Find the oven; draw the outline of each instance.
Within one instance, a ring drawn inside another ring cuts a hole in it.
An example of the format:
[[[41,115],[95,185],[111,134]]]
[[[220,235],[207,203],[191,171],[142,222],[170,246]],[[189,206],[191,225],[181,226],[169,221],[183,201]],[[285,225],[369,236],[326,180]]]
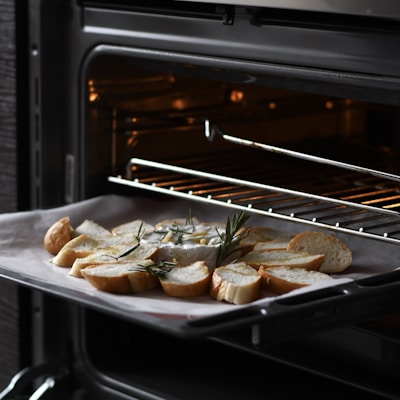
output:
[[[288,398],[294,391],[312,398],[362,395],[364,399],[399,399],[398,376],[400,344],[398,247],[400,238],[399,208],[400,68],[400,15],[394,1],[321,1],[181,1],[29,0],[26,11],[27,93],[29,130],[25,138],[30,153],[20,163],[27,171],[24,197],[30,200],[26,210],[3,216],[2,226],[33,230],[38,237],[51,218],[69,213],[75,220],[96,217],[109,227],[130,218],[131,212],[148,217],[174,216],[190,209],[203,219],[222,218],[237,210],[249,212],[255,222],[291,231],[320,230],[342,237],[354,250],[355,267],[336,285],[207,315],[140,309],[131,295],[132,308],[116,302],[117,296],[104,299],[47,276],[46,267],[37,276],[19,264],[41,244],[41,237],[29,242],[35,249],[22,250],[30,234],[21,234],[0,260],[1,276],[21,286],[25,292],[26,365],[1,393],[0,398],[136,399],[265,398]]]

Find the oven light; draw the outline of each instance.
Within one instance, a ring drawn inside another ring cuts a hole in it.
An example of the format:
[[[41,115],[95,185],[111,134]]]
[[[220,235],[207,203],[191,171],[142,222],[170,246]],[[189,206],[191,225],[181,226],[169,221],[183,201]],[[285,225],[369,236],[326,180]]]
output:
[[[173,101],[173,106],[175,109],[182,110],[185,108],[185,104],[184,100],[180,99],[177,99]]]
[[[132,147],[136,146],[137,142],[138,144],[138,140],[139,132],[137,131],[132,131],[130,136],[129,137],[127,141],[127,145],[131,146]]]
[[[331,101],[327,101],[325,104],[326,109],[330,109],[329,110],[334,108],[334,103]]]
[[[89,94],[89,102],[93,102],[92,103],[98,100],[99,98],[99,94],[95,92],[93,92]]]
[[[242,91],[238,90],[232,90],[230,94],[230,101],[233,103],[238,103],[242,102],[244,98],[244,94]]]

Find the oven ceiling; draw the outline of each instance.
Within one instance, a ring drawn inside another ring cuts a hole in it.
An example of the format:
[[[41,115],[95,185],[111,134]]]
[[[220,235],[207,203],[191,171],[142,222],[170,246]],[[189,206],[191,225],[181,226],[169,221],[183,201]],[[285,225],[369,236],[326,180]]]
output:
[[[178,1],[202,3],[208,3],[251,6],[279,8],[284,9],[308,11],[325,12],[384,18],[400,19],[400,10],[398,0],[310,0],[226,0],[222,2],[213,0],[176,0]]]

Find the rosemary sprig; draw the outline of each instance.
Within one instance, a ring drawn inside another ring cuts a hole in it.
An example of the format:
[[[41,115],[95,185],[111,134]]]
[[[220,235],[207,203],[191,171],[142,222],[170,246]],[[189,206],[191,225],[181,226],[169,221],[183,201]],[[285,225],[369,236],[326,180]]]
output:
[[[148,265],[146,265],[138,264],[137,266],[133,267],[130,268],[131,271],[142,271],[147,272],[153,275],[157,276],[161,278],[165,277],[166,273],[170,272],[175,266],[176,268],[176,263],[164,260],[160,262]]]
[[[226,225],[225,232],[219,232],[217,229],[217,232],[220,238],[221,242],[218,252],[217,261],[217,265],[221,265],[222,261],[237,250],[238,250],[241,240],[245,238],[248,235],[250,227],[247,227],[241,231],[240,230],[245,224],[247,222],[251,215],[243,211],[238,212],[240,213],[235,213],[230,219],[228,216]]]
[[[116,257],[116,261],[117,260],[123,257],[128,255],[138,248],[140,246],[140,242],[138,243],[134,246],[126,251],[120,255]]]
[[[134,246],[123,253],[117,257],[116,256],[116,260],[128,255],[138,248],[140,245],[141,239],[143,236],[145,231],[143,229],[143,223],[142,221],[138,229],[138,231],[136,237],[136,239],[138,243],[134,245]]]

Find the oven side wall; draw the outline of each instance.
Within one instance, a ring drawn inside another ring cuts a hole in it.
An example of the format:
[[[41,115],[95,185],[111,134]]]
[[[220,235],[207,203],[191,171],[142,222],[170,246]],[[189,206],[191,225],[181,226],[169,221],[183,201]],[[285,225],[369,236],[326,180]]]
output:
[[[0,0],[0,123],[0,188],[0,213],[16,211],[17,207],[17,128],[16,70],[15,11],[14,0]],[[18,299],[19,295],[17,286],[4,280],[0,280],[0,352],[1,356],[0,377],[0,390],[6,386],[13,375],[20,369],[19,362],[19,343],[17,339],[19,335],[18,321],[19,315]]]

